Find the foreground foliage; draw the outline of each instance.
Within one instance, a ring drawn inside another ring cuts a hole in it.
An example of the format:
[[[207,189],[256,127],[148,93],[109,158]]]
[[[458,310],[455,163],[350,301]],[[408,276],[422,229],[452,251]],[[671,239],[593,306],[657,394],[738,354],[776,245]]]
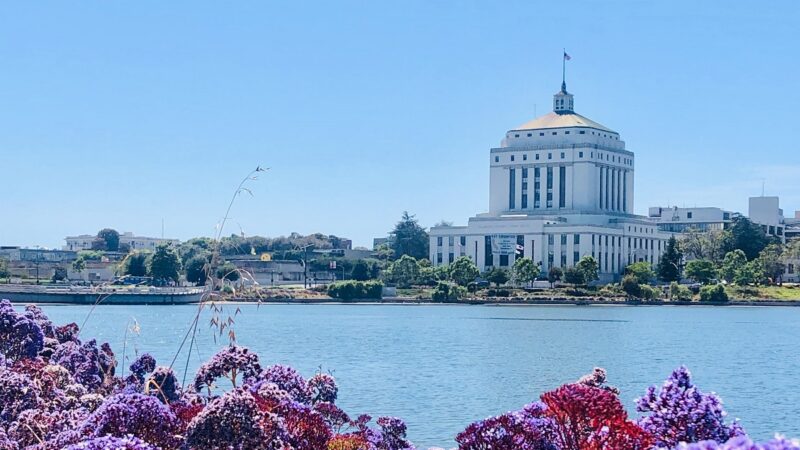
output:
[[[406,425],[399,418],[379,417],[372,426],[368,414],[352,418],[336,405],[339,392],[335,379],[328,373],[318,373],[307,379],[291,367],[277,365],[262,367],[258,355],[239,345],[226,346],[202,365],[191,382],[182,387],[171,367],[160,366],[150,354],[140,354],[126,370],[120,370],[110,345],[81,340],[76,323],[56,327],[35,305],[18,312],[4,299],[0,304],[0,450],[230,450],[411,450],[415,448],[406,438]],[[634,450],[657,449],[715,450],[800,450],[798,443],[777,438],[764,444],[754,444],[736,422],[728,422],[718,396],[702,392],[693,385],[688,369],[678,368],[661,387],[651,387],[636,403],[641,418],[629,418],[619,398],[618,390],[606,384],[606,372],[602,369],[540,396],[540,400],[519,410],[473,423],[456,437],[460,450]]]

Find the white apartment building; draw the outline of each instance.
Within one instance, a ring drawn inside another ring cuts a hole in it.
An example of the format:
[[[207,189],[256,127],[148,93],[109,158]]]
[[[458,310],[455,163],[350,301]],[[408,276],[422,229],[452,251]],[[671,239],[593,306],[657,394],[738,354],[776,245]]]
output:
[[[786,226],[783,211],[779,205],[779,197],[775,196],[762,196],[758,197],[749,197],[749,219],[754,223],[761,225],[765,233],[771,236],[775,236],[783,242],[785,242],[785,235],[784,231]]]
[[[489,152],[490,179],[489,212],[470,217],[467,226],[441,226],[430,229],[430,258],[434,265],[448,264],[461,255],[469,256],[483,270],[493,267],[510,267],[519,256],[531,258],[546,272],[552,267],[571,267],[586,255],[592,255],[599,262],[601,281],[617,280],[627,264],[642,261],[656,264],[671,234],[660,231],[655,221],[633,214],[635,155],[625,147],[618,133],[594,121],[574,112],[574,99],[563,82],[561,90],[554,95],[553,111],[508,131],[500,145]]]
[[[669,207],[650,207],[648,216],[652,220],[657,223],[660,230],[669,232],[680,233],[684,233],[691,229],[702,232],[711,231],[720,231],[727,228],[736,218],[741,217],[740,213],[725,210],[715,207],[693,207],[689,208]]]
[[[133,250],[155,250],[156,246],[163,244],[168,244],[177,245],[181,242],[177,239],[137,236],[130,232],[125,232],[120,235],[119,241],[121,245],[126,244]],[[77,251],[84,250],[91,250],[92,246],[92,241],[96,240],[96,235],[91,235],[86,234],[77,236],[69,236],[65,238],[66,245],[63,248],[63,250]]]

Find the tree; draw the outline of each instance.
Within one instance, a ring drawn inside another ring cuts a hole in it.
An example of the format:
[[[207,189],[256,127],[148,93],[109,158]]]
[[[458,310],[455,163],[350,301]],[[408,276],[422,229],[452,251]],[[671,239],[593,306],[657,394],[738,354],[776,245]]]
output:
[[[207,268],[208,260],[202,256],[194,256],[185,263],[186,280],[199,286],[204,285],[208,277]]]
[[[745,217],[741,217],[734,220],[732,226],[728,229],[730,237],[726,243],[725,248],[726,252],[737,250],[742,250],[748,261],[755,259],[759,254],[771,241],[760,226],[755,224]]]
[[[691,228],[679,238],[679,247],[688,259],[706,259],[711,261],[715,264],[720,264],[726,252],[724,248],[730,240],[730,232],[721,230],[701,231],[696,228]]]
[[[532,259],[523,257],[515,260],[512,270],[512,277],[515,282],[529,284],[533,282],[540,275],[540,267],[534,263]]]
[[[226,262],[218,267],[216,271],[216,277],[222,280],[227,280],[231,282],[234,282],[240,279],[240,274],[236,266],[230,262]]]
[[[652,269],[650,264],[646,262],[642,261],[631,264],[626,267],[624,272],[626,275],[630,275],[634,276],[638,284],[649,284],[651,280],[655,278],[655,274]]]
[[[548,276],[548,280],[551,285],[551,289],[555,284],[555,283],[561,280],[563,276],[563,272],[561,268],[557,267],[552,267],[549,269]]]
[[[10,273],[8,269],[8,263],[5,259],[1,258],[0,259],[0,278],[6,278],[10,277]]]
[[[352,269],[351,274],[352,279],[359,281],[365,281],[370,279],[370,268],[368,263],[362,259],[358,259],[354,264]]]
[[[765,277],[757,260],[747,262],[740,267],[734,272],[733,282],[740,286],[744,286],[761,283]]]
[[[391,263],[386,273],[387,279],[397,284],[397,286],[405,288],[410,286],[418,279],[420,270],[417,260],[411,256],[407,255],[404,255],[397,260]]]
[[[81,257],[78,257],[72,264],[72,268],[75,272],[80,273],[84,270],[85,270],[86,266],[85,259]]]
[[[599,279],[599,266],[595,258],[590,255],[586,255],[581,258],[578,262],[575,267],[582,273],[584,279],[584,283],[588,284]]]
[[[667,243],[666,248],[660,259],[657,269],[659,278],[666,282],[679,281],[681,277],[682,267],[683,255],[679,248],[675,237],[671,236]]]
[[[729,283],[733,282],[738,272],[743,269],[747,262],[747,258],[743,250],[737,249],[726,254],[723,260],[720,271],[720,277]]]
[[[64,267],[58,266],[54,268],[54,272],[52,277],[52,281],[56,282],[65,280],[67,277],[67,271]]]
[[[472,282],[480,275],[480,271],[474,262],[468,256],[461,256],[454,261],[449,267],[449,278],[454,282],[461,286],[466,286],[471,282]]]
[[[710,282],[716,275],[714,263],[708,260],[702,259],[695,259],[697,260],[692,260],[687,263],[685,269],[685,275],[689,278],[699,283],[706,284]]]
[[[97,233],[97,239],[101,239],[104,243],[105,247],[104,250],[117,252],[119,250],[120,240],[120,235],[116,230],[108,228],[104,228]]]
[[[623,291],[631,298],[640,298],[642,295],[642,288],[640,282],[639,284],[640,279],[636,275],[632,273],[627,273],[622,279],[620,284]]]
[[[101,238],[97,237],[95,237],[92,241],[90,245],[91,250],[98,251],[106,251],[107,249],[107,244],[105,240]]]
[[[125,259],[122,266],[122,274],[131,276],[142,277],[147,275],[147,260],[148,254],[141,252],[136,252],[128,255]]]
[[[181,268],[181,264],[177,254],[173,248],[168,244],[161,244],[156,247],[155,251],[149,261],[148,270],[149,275],[156,280],[172,280],[176,282],[179,280],[179,272]]]
[[[429,254],[429,238],[428,234],[423,227],[421,227],[413,215],[410,215],[407,211],[403,213],[400,221],[396,224],[393,230],[390,234],[391,238],[392,247],[394,251],[394,257],[397,258],[407,255],[417,259],[427,258]]]
[[[758,271],[767,279],[773,283],[780,283],[783,274],[786,268],[783,259],[783,248],[778,244],[773,243],[764,248],[756,259],[756,263],[758,266]]]
[[[579,268],[575,267],[568,267],[563,273],[564,282],[576,286],[585,284],[586,282],[583,272]]]
[[[498,287],[508,282],[510,277],[508,271],[504,269],[497,267],[493,267],[484,274],[484,276],[488,282],[494,283]]]

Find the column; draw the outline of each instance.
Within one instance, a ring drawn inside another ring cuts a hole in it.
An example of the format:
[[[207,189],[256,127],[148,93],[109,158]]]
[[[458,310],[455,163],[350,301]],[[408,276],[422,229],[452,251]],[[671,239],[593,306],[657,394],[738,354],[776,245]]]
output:
[[[553,184],[552,188],[553,198],[553,203],[552,208],[555,209],[559,208],[560,196],[560,173],[559,166],[552,166],[553,178]]]

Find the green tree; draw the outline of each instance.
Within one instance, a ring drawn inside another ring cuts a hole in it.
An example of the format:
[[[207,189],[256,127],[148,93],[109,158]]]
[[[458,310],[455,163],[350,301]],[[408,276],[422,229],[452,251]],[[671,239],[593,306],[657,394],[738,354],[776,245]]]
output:
[[[764,248],[754,262],[758,265],[758,272],[762,274],[767,279],[773,283],[780,283],[786,267],[783,260],[783,249],[780,244],[773,243],[768,245]]]
[[[207,269],[208,259],[203,256],[194,256],[185,263],[186,280],[199,286],[205,285],[208,276]]]
[[[685,275],[689,278],[699,283],[706,284],[710,282],[716,275],[716,270],[713,262],[703,259],[695,259],[697,260],[692,260],[687,263],[685,269]]]
[[[576,286],[585,284],[586,282],[584,274],[579,268],[575,267],[568,267],[563,273],[564,282]]]
[[[72,268],[75,272],[80,273],[84,270],[85,270],[86,266],[85,260],[84,258],[79,256],[72,264]]]
[[[665,250],[661,256],[657,269],[659,278],[666,282],[679,281],[681,277],[682,269],[683,254],[679,248],[675,237],[671,236],[667,243]]]
[[[415,258],[409,255],[403,255],[397,260],[391,263],[387,270],[387,279],[392,282],[396,283],[398,287],[406,288],[411,286],[418,278],[420,274],[420,269],[419,264]]]
[[[510,278],[508,271],[504,269],[497,267],[493,267],[484,274],[484,278],[488,281],[495,284],[498,287],[508,282]]]
[[[2,258],[0,258],[0,278],[8,278],[10,277],[10,273],[8,267],[8,261]]]
[[[747,263],[747,258],[744,252],[740,249],[736,249],[726,254],[723,260],[720,270],[720,277],[729,283],[733,282],[738,272],[742,270]]]
[[[727,302],[729,298],[724,288],[720,283],[716,285],[712,285],[704,286],[700,289],[700,302]]]
[[[461,256],[454,261],[449,267],[449,278],[454,282],[461,286],[465,286],[474,281],[480,275],[480,271],[474,262],[468,256]]]
[[[52,277],[52,281],[56,282],[65,280],[67,277],[67,271],[64,267],[58,266],[54,268],[54,272]]]
[[[670,283],[670,299],[680,301],[691,301],[692,297],[692,292],[688,287],[681,285],[677,282],[674,281]],[[688,264],[687,269],[688,271]]]
[[[581,258],[578,262],[575,267],[582,273],[584,279],[584,283],[588,284],[599,279],[599,267],[598,263],[594,257],[590,255],[586,255]]]
[[[622,279],[620,285],[623,291],[631,298],[641,298],[642,294],[642,287],[640,283],[639,284],[640,279],[636,275],[632,273],[627,273]]]
[[[365,281],[370,279],[370,268],[368,263],[362,259],[358,259],[353,265],[351,273],[351,278],[358,281]]]
[[[127,275],[141,277],[147,275],[147,262],[148,254],[144,252],[136,252],[128,255],[125,259],[122,266],[122,274]]]
[[[516,283],[531,284],[540,274],[540,267],[534,263],[532,259],[523,257],[515,260],[512,270],[512,277]]]
[[[400,221],[395,226],[393,230],[390,234],[390,239],[395,258],[399,258],[405,255],[418,259],[427,258],[429,254],[429,237],[427,232],[418,222],[415,217],[404,211]]]
[[[219,279],[227,280],[231,282],[234,282],[240,279],[240,274],[236,266],[229,262],[225,262],[217,268],[216,273],[216,277]]]
[[[120,240],[120,235],[116,230],[108,228],[104,228],[97,233],[97,239],[104,241],[104,250],[117,252],[119,250]]]
[[[563,270],[558,267],[551,267],[548,272],[548,280],[553,288],[556,282],[560,281],[563,277]]]
[[[760,284],[766,278],[757,260],[747,262],[743,265],[735,272],[733,280],[734,283],[740,286],[745,286],[753,284]]]
[[[635,278],[638,284],[648,284],[655,278],[655,274],[652,269],[650,263],[642,261],[631,264],[626,267],[624,271],[625,275],[633,275]]]
[[[704,259],[712,261],[716,265],[720,264],[725,254],[724,248],[731,240],[729,232],[720,230],[701,231],[696,228],[690,228],[687,232],[681,235],[679,242],[679,247],[688,259]]]
[[[181,267],[180,259],[174,249],[169,244],[161,244],[156,247],[155,251],[151,257],[148,266],[148,274],[156,280],[172,280],[176,282],[179,280],[179,274]]]
[[[726,243],[725,250],[728,252],[736,250],[741,250],[745,255],[748,261],[755,259],[759,254],[770,242],[770,240],[765,233],[760,225],[755,224],[745,217],[741,217],[734,220],[733,223],[729,229],[730,237]]]

